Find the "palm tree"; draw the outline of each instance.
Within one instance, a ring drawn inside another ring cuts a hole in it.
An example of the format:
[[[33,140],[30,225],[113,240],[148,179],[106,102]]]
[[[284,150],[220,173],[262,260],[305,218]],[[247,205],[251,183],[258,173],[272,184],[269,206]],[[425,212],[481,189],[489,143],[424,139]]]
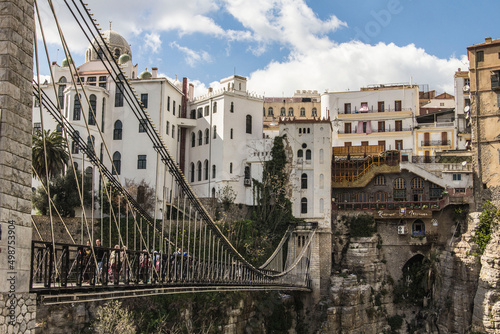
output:
[[[42,132],[38,131],[33,135],[32,144],[32,164],[34,169],[33,176],[38,176],[43,183],[45,177],[47,171],[50,179],[54,177],[61,174],[69,158],[67,142],[58,131],[50,132],[50,130],[45,130],[45,144],[47,167],[45,165],[44,148]]]

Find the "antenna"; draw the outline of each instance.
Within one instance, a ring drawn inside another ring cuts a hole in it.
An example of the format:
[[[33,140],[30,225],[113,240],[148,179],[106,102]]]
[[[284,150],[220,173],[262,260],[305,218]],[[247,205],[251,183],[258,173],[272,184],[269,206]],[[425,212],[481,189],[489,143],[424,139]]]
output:
[[[109,30],[111,31],[112,23],[112,21],[109,21],[109,28],[110,26]]]

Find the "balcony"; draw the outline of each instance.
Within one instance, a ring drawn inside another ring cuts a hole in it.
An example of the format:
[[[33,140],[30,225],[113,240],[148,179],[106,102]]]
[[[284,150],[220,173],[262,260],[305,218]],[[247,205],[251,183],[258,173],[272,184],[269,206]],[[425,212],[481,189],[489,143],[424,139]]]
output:
[[[400,216],[393,213],[405,214],[411,215],[416,216],[418,215],[407,211],[410,210],[419,210],[423,211],[425,210],[438,211],[450,202],[445,198],[440,200],[418,201],[403,201],[381,202],[355,202],[333,203],[333,210],[367,210],[374,211],[387,210],[386,217],[391,216],[398,217]],[[404,211],[400,210],[404,208]]]
[[[432,140],[428,141],[421,141],[421,145],[422,147],[439,146],[450,146],[451,144],[451,140]]]
[[[397,132],[412,131],[412,127],[407,127],[403,128],[398,128],[378,129],[372,129],[372,132],[368,133],[358,133],[355,131],[345,132],[345,129],[340,129],[338,130],[338,134],[367,134],[376,133]]]
[[[348,114],[369,113],[373,113],[394,112],[409,112],[413,111],[412,108],[401,108],[401,110],[397,110],[389,108],[388,109],[384,109],[379,111],[377,108],[373,108],[373,106],[370,108],[363,106],[359,108],[361,109],[355,109],[354,111],[350,110],[339,110],[339,114],[344,114],[344,115]]]
[[[450,122],[442,122],[424,123],[418,123],[418,128],[423,128],[436,127],[434,128],[441,127],[451,127],[455,126],[455,123],[452,121],[448,121]]]

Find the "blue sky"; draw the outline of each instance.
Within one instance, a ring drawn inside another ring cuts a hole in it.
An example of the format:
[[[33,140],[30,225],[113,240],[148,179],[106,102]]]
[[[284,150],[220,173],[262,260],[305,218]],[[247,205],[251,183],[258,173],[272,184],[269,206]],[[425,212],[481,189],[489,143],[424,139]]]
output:
[[[170,78],[187,77],[196,84],[199,95],[210,86],[216,87],[219,80],[235,73],[249,78],[248,89],[264,96],[291,96],[296,89],[337,90],[356,90],[367,84],[411,82],[428,85],[439,92],[446,91],[453,94],[453,74],[458,68],[467,69],[466,46],[484,42],[484,37],[500,38],[494,26],[500,12],[500,2],[496,0],[483,0],[475,2],[459,0],[430,1],[426,0],[328,0],[185,0],[150,0],[139,2],[132,0],[88,0],[89,6],[101,27],[108,28],[111,20],[113,29],[123,35],[132,46],[133,62],[138,63],[140,69],[158,67],[160,73]],[[87,44],[77,32],[61,0],[56,0],[56,8],[77,65],[81,63]],[[52,36],[50,49],[52,60],[63,61],[62,53],[57,54],[57,39]],[[51,19],[47,17],[45,25],[49,36],[55,31],[50,25]],[[45,14],[49,11],[42,8],[40,13]]]

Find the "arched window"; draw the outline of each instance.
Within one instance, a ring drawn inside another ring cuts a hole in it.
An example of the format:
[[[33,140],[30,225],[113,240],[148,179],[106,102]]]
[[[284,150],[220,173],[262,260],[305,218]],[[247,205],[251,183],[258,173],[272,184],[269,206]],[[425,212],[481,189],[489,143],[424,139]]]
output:
[[[301,176],[301,189],[307,189],[308,187],[308,177],[306,173],[303,173]]]
[[[324,174],[320,174],[319,181],[319,187],[320,189],[324,189]]]
[[[297,152],[297,158],[303,158],[303,150],[301,149],[300,148]]]
[[[381,186],[386,184],[386,180],[384,175],[378,175],[375,179],[375,185],[377,186]]]
[[[424,188],[424,180],[420,177],[416,177],[412,179],[411,184],[411,188],[414,189],[420,189]]]
[[[141,185],[142,186],[138,186],[137,191],[137,202],[140,204],[145,203],[145,187]]]
[[[398,178],[394,180],[393,197],[394,201],[405,201],[406,199],[406,183],[404,179],[402,178]]]
[[[306,115],[305,108],[302,107],[300,110],[300,115],[301,117],[305,117]]]
[[[212,189],[212,198],[215,198],[216,194],[216,191],[214,187]]]
[[[280,116],[286,116],[286,111],[285,107],[282,107],[280,111]]]
[[[312,115],[313,117],[317,117],[317,108],[313,108],[312,111]]]
[[[97,58],[99,59],[103,59],[103,51],[101,47],[100,46],[97,52]]]
[[[406,189],[406,183],[405,179],[401,178],[398,178],[394,180],[394,189]]]
[[[205,160],[204,163],[204,167],[203,171],[204,176],[204,180],[208,180],[209,176],[209,165],[208,160]]]
[[[85,181],[84,179],[85,184],[92,184],[93,178],[93,168],[89,166],[85,170],[84,177]]]
[[[191,163],[190,166],[190,182],[194,182],[195,180],[195,167],[194,163]]]
[[[121,169],[121,155],[117,150],[113,155],[113,167],[112,174],[115,175],[120,175]]]
[[[247,134],[251,134],[252,132],[252,117],[251,115],[247,115],[246,118],[246,132]]]
[[[214,165],[216,164],[212,165],[212,178],[216,178],[216,165]]]
[[[251,176],[250,166],[248,165],[246,165],[244,169],[244,178],[248,180],[250,180]]]
[[[294,116],[294,110],[291,106],[288,111],[288,116]]]
[[[114,58],[117,59],[120,57],[120,51],[117,47],[114,51]]]
[[[203,137],[202,132],[200,129],[198,132],[198,144],[200,147],[203,143]]]
[[[71,151],[72,154],[78,154],[79,152],[79,147],[77,143],[78,143],[79,139],[79,132],[77,131],[76,130],[73,136],[72,146]]]
[[[418,219],[412,224],[412,235],[423,236],[425,235],[425,224],[422,220]]]
[[[312,156],[312,153],[310,149],[307,149],[306,152],[306,160],[311,160]]]
[[[301,200],[301,214],[306,214],[308,210],[307,205],[308,203],[307,198],[303,197]]]
[[[115,107],[121,107],[123,106],[123,102],[124,94],[123,96],[124,89],[124,85],[123,83],[124,79],[122,75],[118,76],[118,80],[116,84],[115,99]]]
[[[81,110],[81,105],[79,97],[82,95],[78,94],[78,95],[79,96],[75,95],[74,100],[73,120],[80,120]]]
[[[194,132],[193,132],[191,136],[192,137],[191,139],[191,143],[192,147],[195,147],[196,145],[196,136]]]
[[[205,144],[209,144],[209,130],[208,127],[205,131]]]
[[[274,116],[273,109],[274,108],[270,107],[268,109],[268,116]]]
[[[320,213],[324,213],[324,200],[322,197],[319,202],[319,209]]]
[[[200,181],[202,180],[202,165],[201,161],[198,161],[197,166],[197,180]]]
[[[214,124],[213,129],[213,139],[216,139],[217,137],[217,128]]]
[[[64,108],[64,91],[66,87],[67,79],[63,76],[59,79],[58,92],[58,97],[61,110],[62,109]]]
[[[59,124],[57,124],[56,128],[56,132],[61,133],[62,133],[62,126]]]
[[[87,146],[90,148],[88,149],[94,150],[95,140],[94,136],[88,136],[87,139]]]
[[[113,140],[121,140],[122,138],[122,122],[119,120],[118,120],[114,123]]]
[[[90,94],[89,100],[90,104],[89,105],[88,124],[90,125],[94,125],[96,124],[96,120],[95,117],[97,113],[96,106],[96,95],[92,94],[91,96]]]
[[[320,148],[319,155],[320,164],[324,163],[324,151],[325,150],[321,149]]]

